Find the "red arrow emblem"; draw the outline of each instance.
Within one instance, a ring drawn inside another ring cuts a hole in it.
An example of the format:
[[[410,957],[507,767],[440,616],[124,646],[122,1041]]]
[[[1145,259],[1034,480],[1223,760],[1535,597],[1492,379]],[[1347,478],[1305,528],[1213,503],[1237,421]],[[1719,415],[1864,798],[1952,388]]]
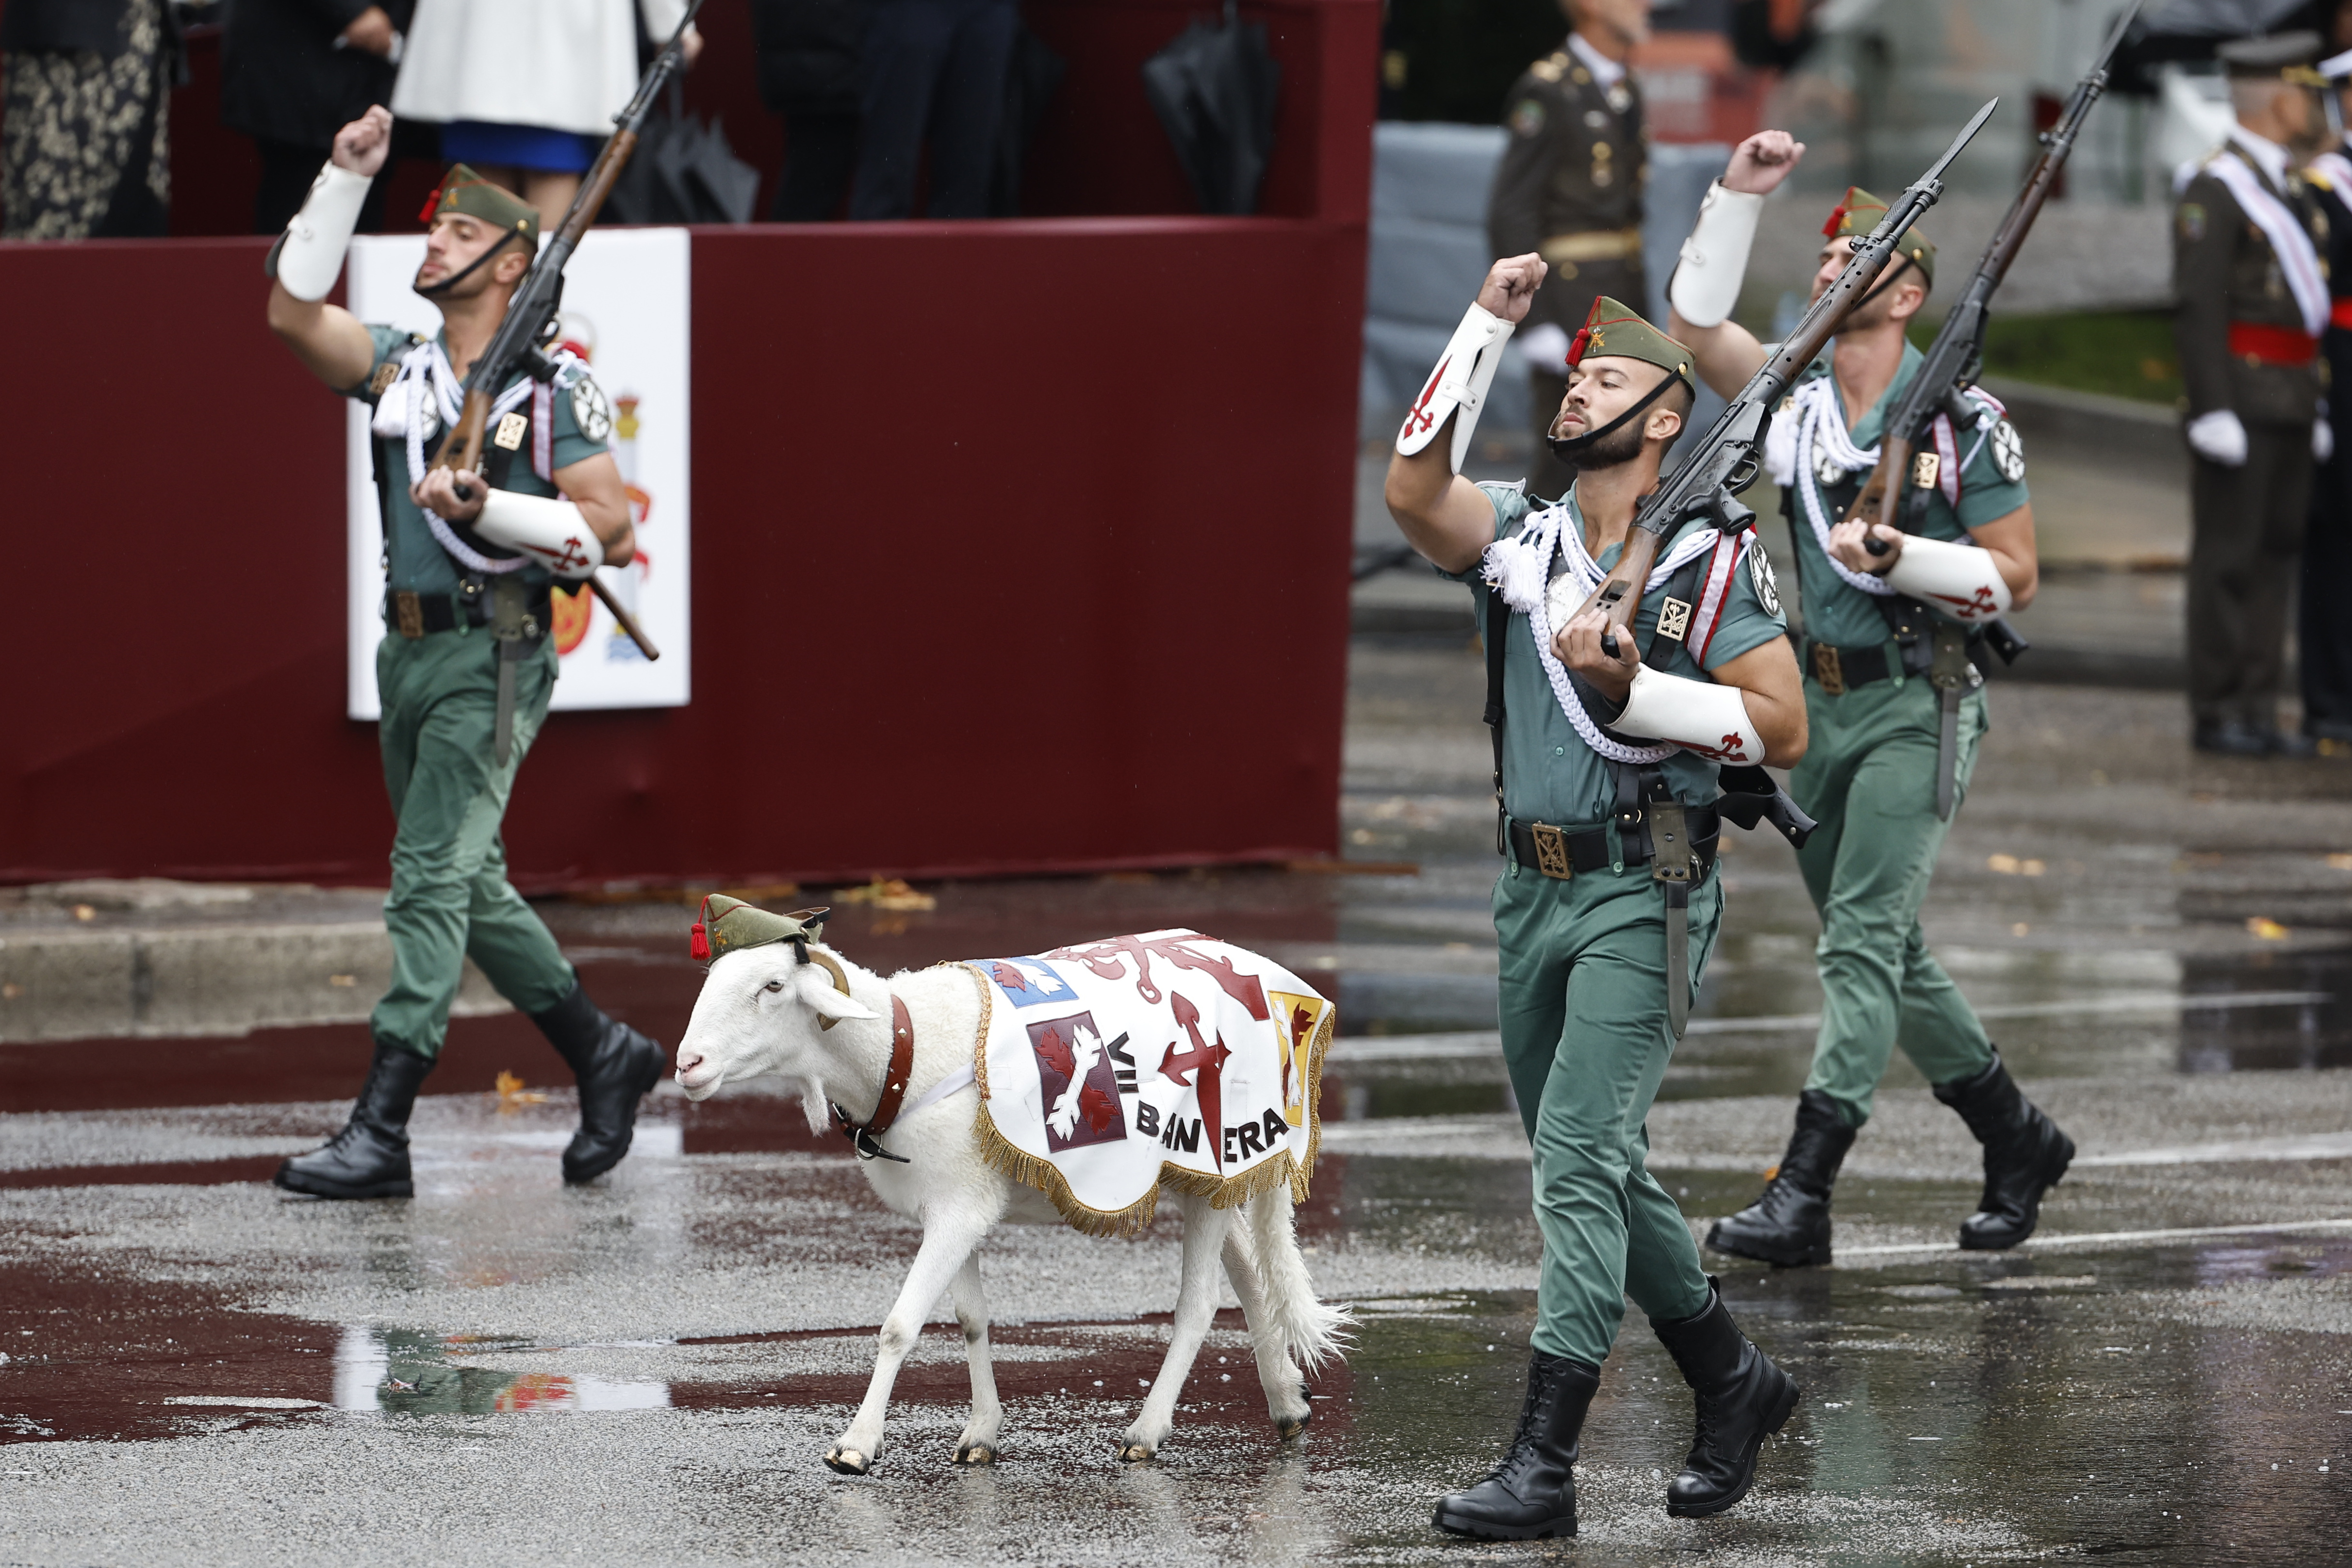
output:
[[[1232,1052],[1220,1037],[1212,1044],[1205,1041],[1198,1027],[1202,1018],[1196,1007],[1180,993],[1170,997],[1171,1011],[1192,1040],[1192,1050],[1180,1054],[1174,1042],[1165,1050],[1160,1073],[1181,1085],[1193,1089],[1215,1165],[1222,1170],[1221,1071]],[[1196,1078],[1188,1084],[1184,1073],[1199,1070]]]

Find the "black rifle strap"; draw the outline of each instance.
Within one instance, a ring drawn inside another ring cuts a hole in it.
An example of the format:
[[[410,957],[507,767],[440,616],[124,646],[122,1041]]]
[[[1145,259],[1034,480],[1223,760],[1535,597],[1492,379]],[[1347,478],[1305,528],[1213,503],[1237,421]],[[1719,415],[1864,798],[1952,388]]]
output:
[[[1487,674],[1487,690],[1484,718],[1490,730],[1493,751],[1493,784],[1497,813],[1496,833],[1498,852],[1509,855],[1507,832],[1507,812],[1504,803],[1504,783],[1505,659],[1510,612],[1495,583],[1482,580],[1480,589],[1484,608],[1482,625]]]

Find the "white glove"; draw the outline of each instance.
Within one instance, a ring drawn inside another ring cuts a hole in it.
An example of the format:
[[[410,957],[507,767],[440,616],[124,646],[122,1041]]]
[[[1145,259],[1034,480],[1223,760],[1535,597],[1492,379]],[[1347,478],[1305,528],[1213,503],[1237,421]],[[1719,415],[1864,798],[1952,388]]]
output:
[[[2248,459],[2248,438],[2242,423],[2232,410],[2213,410],[2188,423],[2184,434],[2193,451],[2208,460],[2228,467],[2242,467]]]
[[[473,528],[481,538],[529,555],[556,576],[572,580],[583,580],[604,563],[604,549],[575,504],[564,498],[530,496],[491,487]]]
[[[2312,449],[2315,461],[2323,465],[2330,462],[2335,451],[2335,442],[2330,420],[2324,412],[2315,422],[2312,432]]]
[[[372,183],[371,178],[328,162],[316,179],[304,204],[266,258],[265,271],[295,298],[310,303],[325,299],[341,272],[356,222]]]
[[[1691,234],[1680,247],[1679,263],[1669,283],[1668,297],[1676,313],[1694,327],[1719,327],[1737,304],[1764,201],[1762,195],[1729,191],[1718,181],[1710,184]]]
[[[1532,369],[1555,376],[1564,375],[1566,357],[1570,344],[1570,336],[1556,322],[1543,322],[1524,329],[1517,336],[1519,351]]]

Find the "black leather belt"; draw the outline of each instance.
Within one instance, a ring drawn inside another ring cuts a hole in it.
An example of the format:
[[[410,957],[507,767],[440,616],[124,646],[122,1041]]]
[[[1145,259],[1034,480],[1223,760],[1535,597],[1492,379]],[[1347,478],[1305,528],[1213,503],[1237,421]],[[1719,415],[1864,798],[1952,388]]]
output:
[[[1605,827],[1564,828],[1508,818],[1505,829],[1513,859],[1522,866],[1555,879],[1567,880],[1575,873],[1611,870],[1614,863]],[[1685,820],[1702,868],[1711,868],[1716,859],[1720,830],[1720,816],[1715,806],[1685,807]],[[1651,853],[1647,832],[1638,817],[1634,823],[1619,831],[1623,861],[1628,865],[1647,862]]]
[[[1852,688],[1886,679],[1892,671],[1885,644],[1858,647],[1844,647],[1809,640],[1805,643],[1804,671],[1827,695],[1838,695]]]
[[[426,634],[454,631],[470,622],[455,593],[394,590],[387,594],[386,606],[390,629],[413,640]],[[542,585],[534,591],[528,607],[542,628],[552,625],[551,589]],[[485,615],[469,623],[486,626],[488,618]]]

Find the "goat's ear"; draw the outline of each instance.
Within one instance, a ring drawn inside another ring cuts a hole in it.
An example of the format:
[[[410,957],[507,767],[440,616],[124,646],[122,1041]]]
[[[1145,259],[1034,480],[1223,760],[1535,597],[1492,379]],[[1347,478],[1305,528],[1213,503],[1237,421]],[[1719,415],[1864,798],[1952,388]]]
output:
[[[830,977],[815,965],[808,965],[799,970],[797,983],[800,998],[822,1018],[832,1020],[849,1019],[876,1019],[879,1016],[847,994],[834,988]]]

